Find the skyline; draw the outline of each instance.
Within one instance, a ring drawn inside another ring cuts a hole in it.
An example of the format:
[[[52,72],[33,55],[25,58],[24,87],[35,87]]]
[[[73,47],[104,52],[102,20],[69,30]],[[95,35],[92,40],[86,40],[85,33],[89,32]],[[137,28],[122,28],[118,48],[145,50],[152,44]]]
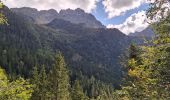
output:
[[[39,10],[43,10],[54,9],[58,11],[58,12],[62,9],[69,9],[67,8],[73,9],[80,8],[84,10],[84,11],[88,13],[92,13],[100,22],[108,28],[117,28],[121,31],[126,34],[132,33],[139,32],[143,30],[149,26],[149,25],[146,20],[147,20],[145,13],[148,8],[148,4],[147,0],[103,0],[48,0],[50,1],[42,0],[33,0],[29,1],[25,0],[2,0],[6,6],[7,5],[9,8],[13,8],[28,7],[35,8]]]

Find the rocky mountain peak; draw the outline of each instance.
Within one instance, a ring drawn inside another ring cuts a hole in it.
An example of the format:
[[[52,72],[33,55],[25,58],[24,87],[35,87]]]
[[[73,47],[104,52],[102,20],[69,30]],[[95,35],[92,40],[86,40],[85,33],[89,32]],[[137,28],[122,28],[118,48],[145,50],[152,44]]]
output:
[[[75,9],[75,11],[81,13],[85,13],[84,10],[83,10],[79,8]]]
[[[71,23],[76,24],[84,24],[85,27],[92,28],[105,28],[105,26],[95,18],[92,14],[88,13],[87,13],[83,10],[79,8],[78,8],[74,10],[70,9],[62,10],[58,13],[56,10],[52,9],[48,10],[44,10],[38,11],[37,9],[33,8],[23,7],[25,8],[12,8],[11,10],[16,13],[22,14],[26,16],[28,16],[34,19],[36,24],[45,24],[49,23],[55,19],[60,19],[71,22]]]
[[[79,8],[78,8],[74,10],[70,9],[62,10],[58,13],[62,15],[71,14],[87,14],[84,12],[85,11]]]
[[[60,15],[60,19],[67,20],[65,21],[70,21],[71,23],[78,24],[82,23],[86,26],[84,27],[95,28],[105,28],[104,24],[103,26],[102,23],[97,20],[92,14],[88,13],[87,13],[83,10],[79,8],[78,8],[74,10],[71,9],[61,10],[59,14]]]
[[[38,12],[41,13],[48,14],[46,13],[51,14],[53,13],[54,14],[58,14],[58,12],[57,11],[53,9],[48,9],[50,10],[42,10]]]
[[[23,9],[17,8],[13,8],[11,9],[12,11],[20,14],[27,15],[29,14],[29,16],[35,17],[38,12],[38,10],[34,8],[26,7],[21,8]]]

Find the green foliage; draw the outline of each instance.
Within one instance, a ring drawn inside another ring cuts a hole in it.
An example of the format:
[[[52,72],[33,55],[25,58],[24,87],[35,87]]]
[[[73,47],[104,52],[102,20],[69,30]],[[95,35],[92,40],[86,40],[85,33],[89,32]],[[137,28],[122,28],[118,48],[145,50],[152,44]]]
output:
[[[47,77],[46,71],[44,66],[43,65],[40,71],[40,73],[37,68],[38,67],[34,67],[33,72],[32,84],[34,84],[34,91],[31,99],[34,100],[38,100],[36,99],[40,100],[38,99],[43,100],[45,100],[50,98],[49,88],[48,87],[49,83]]]
[[[72,98],[72,100],[87,100],[88,99],[85,95],[81,86],[80,87],[80,82],[77,80],[76,80],[73,86],[71,94]]]
[[[63,56],[59,52],[56,56],[56,61],[52,68],[51,70],[50,68],[50,72],[47,73],[47,72],[44,65],[42,67],[38,67],[41,68],[40,72],[36,66],[35,68],[34,66],[32,76],[33,74],[32,80],[32,84],[34,84],[34,91],[31,99],[34,100],[40,99],[41,100],[53,99],[58,100],[70,100],[70,92],[69,90],[70,86],[69,81],[68,68],[67,70],[66,65]]]
[[[158,19],[158,15],[160,19],[158,20],[162,20],[166,19],[166,16],[164,15],[166,15],[168,10],[170,10],[169,6],[167,6],[169,2],[170,4],[170,1],[168,0],[154,0],[154,3],[152,0],[148,0],[148,1],[152,1],[152,3],[150,3],[150,7],[148,11],[147,16],[149,19],[154,20],[156,16]]]
[[[51,70],[47,73],[44,66],[42,67],[34,67],[33,70],[33,75],[32,84],[34,84],[34,91],[31,99],[34,100],[40,99],[43,100],[49,99],[49,100],[53,99],[65,100],[106,100],[112,100],[113,98],[112,93],[113,87],[110,85],[106,85],[105,83],[98,81],[93,77],[90,78],[90,79],[86,77],[81,73],[74,77],[74,78],[78,79],[76,80],[72,79],[72,80],[69,79],[69,75],[68,70],[65,63],[63,56],[60,53],[56,55],[56,62],[53,66]],[[42,68],[41,69],[39,72],[38,68]]]
[[[18,75],[22,75],[28,78],[30,76],[29,72],[32,68],[30,67],[35,65],[40,66],[33,69],[33,78],[31,81],[33,85],[33,93],[31,99],[34,100],[48,100],[52,99],[59,100],[87,100],[120,100],[157,99],[162,99],[169,98],[169,94],[170,88],[169,83],[170,81],[169,76],[170,70],[169,66],[170,56],[170,49],[169,45],[170,41],[169,34],[170,29],[169,27],[170,17],[168,17],[157,24],[153,25],[158,34],[158,36],[153,40],[152,45],[146,46],[139,46],[131,45],[130,47],[126,69],[127,70],[125,79],[122,85],[122,89],[113,91],[113,84],[120,82],[114,79],[119,79],[118,74],[113,72],[113,70],[118,70],[115,63],[117,59],[111,55],[116,55],[117,58],[121,52],[121,51],[117,53],[114,48],[122,49],[113,44],[120,40],[119,37],[125,37],[116,34],[112,34],[112,31],[102,30],[88,30],[78,26],[70,27],[74,25],[68,25],[64,32],[58,32],[58,29],[55,30],[55,23],[47,26],[35,25],[23,20],[21,16],[18,16],[8,11],[6,14],[9,19],[10,26],[1,26],[0,37],[0,65],[3,65],[9,74],[10,78],[15,79]],[[0,92],[1,97],[4,99],[29,99],[32,91],[29,83],[21,78],[15,81],[9,82],[3,70],[0,70],[0,86],[3,92]],[[70,77],[64,58],[60,53],[54,58],[54,51],[59,49],[63,51],[72,73]],[[117,37],[116,39],[112,39],[113,37]],[[62,24],[60,29],[63,29]],[[117,30],[116,33],[120,33]]]
[[[163,100],[170,99],[170,85],[169,87],[170,79],[170,73],[169,75],[170,69],[170,49],[169,51],[170,45],[170,25],[169,27],[170,21],[170,15],[169,15],[164,19],[157,23],[154,23],[153,26],[157,34],[155,38],[151,41],[147,43],[151,43],[150,45],[144,46],[133,46],[133,45],[130,47],[130,51],[128,59],[128,63],[126,67],[127,69],[127,73],[125,79],[124,84],[122,84],[122,90],[118,91],[120,93],[114,92],[114,94],[119,98],[126,98],[132,100],[140,99],[159,100]],[[158,0],[154,4],[158,3],[161,7],[164,1]],[[159,10],[163,10],[164,9],[155,8],[155,11]],[[149,14],[155,16],[156,12],[154,13],[154,12]]]
[[[9,81],[7,78],[7,77],[4,70],[0,68],[0,82],[1,80],[0,87],[0,99],[3,100],[29,100],[31,96],[33,91],[32,86],[28,81],[23,79],[24,78],[20,78],[14,81],[10,82]]]
[[[110,84],[106,84],[102,82],[97,80],[92,76],[90,79],[88,79],[85,77],[83,77],[79,79],[81,84],[82,84],[83,90],[84,92],[85,90],[85,95],[89,97],[90,100],[112,100],[113,98],[112,94],[113,90],[113,86]]]
[[[39,89],[39,87],[40,81],[38,69],[39,68],[35,67],[33,69],[33,74],[32,72],[33,77],[31,81],[31,82],[34,86],[34,88],[33,86],[34,90],[31,98],[32,100],[41,98],[39,96],[40,87]]]
[[[3,13],[1,11],[3,8],[3,4],[0,0],[0,24],[7,24],[7,20]]]
[[[0,25],[0,65],[6,70],[10,77],[10,78],[15,79],[19,75],[27,78],[31,77],[30,71],[32,70],[32,67],[36,65],[40,67],[40,66],[45,65],[47,72],[50,70],[55,61],[54,56],[56,50],[62,51],[65,57],[65,61],[67,62],[69,69],[75,73],[79,73],[80,70],[85,76],[89,77],[94,76],[96,80],[100,80],[107,83],[112,83],[116,85],[120,83],[121,75],[120,66],[117,62],[118,58],[124,47],[123,45],[119,45],[118,42],[122,42],[122,40],[125,36],[117,30],[113,30],[97,29],[91,30],[72,24],[66,28],[62,23],[59,23],[61,29],[52,29],[51,26],[40,25],[36,25],[32,23],[26,19],[27,17],[20,14],[16,14],[11,12],[7,7],[3,11],[8,20],[9,25]],[[74,26],[78,26],[75,29]]]
[[[4,70],[0,68],[0,87],[2,88],[7,86],[8,82],[8,80],[6,74]]]
[[[43,66],[40,72],[40,77],[39,75],[40,82],[39,87],[40,89],[39,94],[41,98],[41,100],[44,99],[44,100],[47,99],[48,95],[48,89],[47,85],[48,87],[48,82],[46,72],[45,67]]]
[[[70,99],[69,86],[70,88],[69,83],[69,77],[67,68],[63,57],[61,53],[58,53],[56,56],[56,61],[54,66],[51,72],[50,76],[51,90],[53,94],[55,99],[58,100],[68,100]]]

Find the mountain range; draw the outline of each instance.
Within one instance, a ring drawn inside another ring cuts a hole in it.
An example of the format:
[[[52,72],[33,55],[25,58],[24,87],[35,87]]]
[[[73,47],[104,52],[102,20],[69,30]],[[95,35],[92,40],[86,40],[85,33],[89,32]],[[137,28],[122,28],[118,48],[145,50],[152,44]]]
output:
[[[37,9],[25,7],[23,8],[15,8],[11,9],[13,12],[24,15],[31,18],[36,24],[46,24],[50,22],[55,19],[62,19],[66,21],[70,21],[71,23],[78,24],[84,24],[85,27],[92,28],[105,28],[105,27],[102,23],[97,20],[96,19],[92,14],[86,13],[82,10],[83,9],[78,8],[74,10],[69,9],[63,10],[62,10],[59,12],[57,12],[57,11],[53,9],[48,10],[44,10],[38,11]]]
[[[94,76],[97,79],[107,83],[119,84],[122,76],[121,70],[120,57],[127,49],[131,43],[135,40],[142,42],[141,38],[134,36],[128,36],[123,33],[117,29],[108,29],[97,20],[92,14],[86,13],[80,9],[73,10],[69,9],[65,10],[61,10],[59,13],[53,9],[49,10],[45,10],[39,11],[37,9],[24,7],[25,8],[14,8],[10,9],[6,7],[3,10],[3,11],[8,20],[8,25],[0,25],[0,56],[3,58],[0,58],[0,65],[4,67],[9,74],[13,70],[18,74],[25,75],[25,77],[30,75],[29,69],[30,70],[36,65],[45,65],[47,69],[51,66],[52,62],[54,62],[54,56],[56,51],[60,51],[63,53],[70,70],[71,70],[72,76],[79,72],[88,77]]]
[[[150,27],[149,27],[144,30],[140,32],[137,32],[129,34],[129,36],[140,37],[154,37],[155,35],[155,34],[152,28]]]

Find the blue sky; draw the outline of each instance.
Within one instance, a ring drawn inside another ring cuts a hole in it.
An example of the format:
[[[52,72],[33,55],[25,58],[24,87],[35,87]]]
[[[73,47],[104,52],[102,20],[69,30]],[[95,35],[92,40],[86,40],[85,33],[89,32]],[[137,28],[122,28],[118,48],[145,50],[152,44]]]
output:
[[[104,7],[102,3],[102,1],[101,1],[97,3],[97,7],[96,8],[92,13],[98,20],[102,22],[102,25],[103,23],[106,27],[108,24],[113,24],[118,25],[116,24],[121,24],[129,17],[133,14],[143,10],[147,10],[149,6],[147,6],[149,5],[145,3],[143,4],[139,7],[128,11],[124,14],[123,15],[112,18],[108,18],[107,14],[104,9]]]
[[[90,13],[91,13],[108,28],[117,28],[124,33],[127,34],[138,32],[142,31],[143,30],[148,27],[146,15],[146,11],[145,11],[148,7],[148,1],[146,0],[1,0],[5,3],[4,4],[11,8],[20,7],[29,7],[36,8],[39,10],[43,10],[54,9],[58,11],[58,12],[62,9],[73,9],[80,8],[84,10],[85,12]]]

